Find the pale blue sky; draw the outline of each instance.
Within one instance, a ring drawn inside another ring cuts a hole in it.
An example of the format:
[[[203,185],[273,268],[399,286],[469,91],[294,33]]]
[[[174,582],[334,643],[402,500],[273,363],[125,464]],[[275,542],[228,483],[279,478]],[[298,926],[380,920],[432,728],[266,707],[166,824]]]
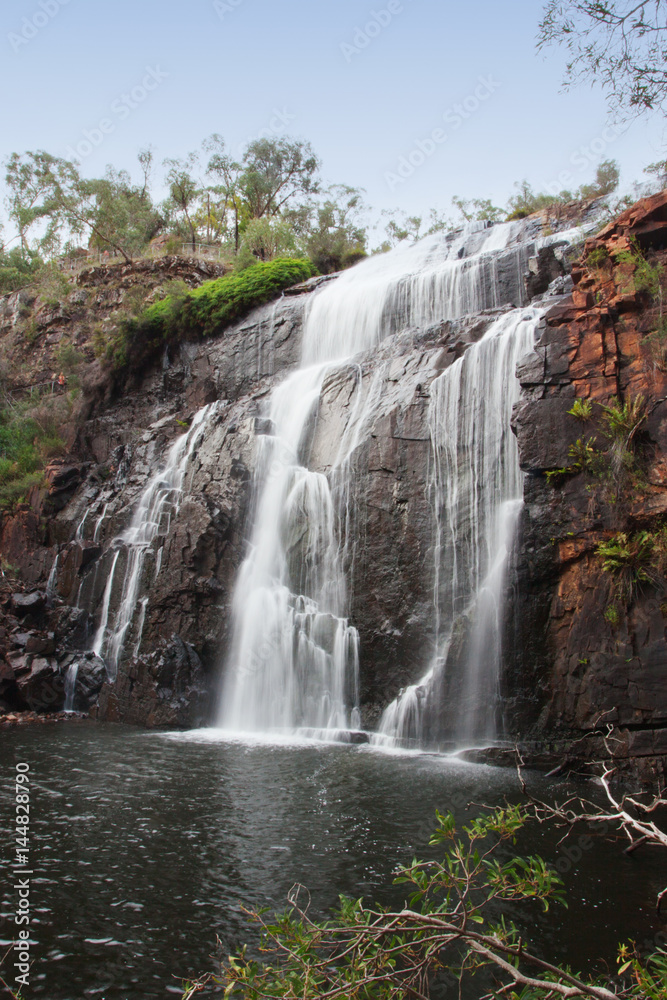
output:
[[[491,0],[465,4],[448,0],[335,0],[216,0],[156,0],[40,0],[4,0],[0,14],[2,110],[1,155],[38,147],[62,156],[107,118],[107,134],[83,164],[86,174],[101,174],[107,161],[134,171],[138,148],[151,143],[160,158],[185,154],[213,132],[221,132],[234,150],[264,129],[309,139],[322,160],[325,180],[363,186],[374,209],[399,208],[410,213],[449,209],[452,195],[489,197],[504,205],[515,181],[527,177],[537,189],[556,180],[561,171],[570,170],[574,186],[591,179],[597,159],[617,158],[625,185],[640,178],[643,165],[664,155],[662,120],[639,122],[619,138],[606,131],[606,105],[600,92],[586,85],[567,94],[559,92],[565,56],[557,50],[538,56],[534,44],[542,3],[526,0],[504,4]],[[411,154],[413,162],[424,160],[403,182],[386,181]],[[166,76],[149,91],[141,89],[148,68]],[[442,143],[426,143],[427,157],[416,150],[438,128]],[[466,100],[470,114],[465,120],[449,110]],[[482,102],[473,97],[481,79],[488,81]],[[122,97],[138,87],[130,109]],[[601,154],[582,152],[597,140]]]

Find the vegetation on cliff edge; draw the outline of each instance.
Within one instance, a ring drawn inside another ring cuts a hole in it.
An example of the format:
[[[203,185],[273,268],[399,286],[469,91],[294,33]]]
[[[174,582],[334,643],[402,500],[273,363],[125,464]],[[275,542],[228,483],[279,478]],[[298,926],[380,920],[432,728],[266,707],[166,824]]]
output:
[[[314,268],[308,259],[279,258],[203,283],[199,288],[172,293],[154,303],[137,316],[121,321],[117,332],[107,346],[107,355],[117,368],[129,367],[134,369],[153,357],[167,345],[172,345],[186,339],[217,333],[255,308],[278,297],[285,289],[308,279],[314,274]]]

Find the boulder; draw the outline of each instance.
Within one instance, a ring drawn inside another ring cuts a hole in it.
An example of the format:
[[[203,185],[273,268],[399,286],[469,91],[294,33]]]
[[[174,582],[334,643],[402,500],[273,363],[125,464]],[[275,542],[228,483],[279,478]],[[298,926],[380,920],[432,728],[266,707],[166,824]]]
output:
[[[64,678],[56,660],[42,658],[36,658],[31,663],[30,670],[17,678],[17,686],[20,698],[31,710],[39,713],[57,711],[63,708],[64,702]]]
[[[47,595],[41,591],[37,591],[29,594],[17,593],[12,595],[11,602],[11,607],[14,614],[19,618],[23,618],[29,615],[36,617],[40,616],[46,609],[47,599]]]

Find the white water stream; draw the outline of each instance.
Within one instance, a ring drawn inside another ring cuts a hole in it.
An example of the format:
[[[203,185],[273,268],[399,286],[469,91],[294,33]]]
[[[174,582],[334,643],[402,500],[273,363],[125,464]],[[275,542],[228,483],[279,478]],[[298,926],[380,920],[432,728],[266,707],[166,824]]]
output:
[[[115,677],[138,607],[140,608],[138,633],[134,645],[134,656],[138,653],[148,597],[143,573],[146,557],[150,553],[156,561],[161,558],[162,548],[181,503],[184,478],[190,461],[205,431],[208,419],[216,404],[212,404],[198,411],[189,430],[176,440],[167,454],[163,467],[151,478],[138,503],[128,528],[110,543],[114,553],[102,600],[100,620],[92,645],[93,653],[104,658],[111,678]],[[117,612],[111,615],[112,599],[117,585],[120,590],[116,604]],[[121,585],[115,577],[118,565],[125,567]],[[106,507],[96,527],[96,536],[106,511]]]
[[[479,341],[432,382],[429,421],[432,452],[431,497],[435,520],[434,575],[435,654],[427,672],[419,683],[409,687],[385,711],[380,728],[381,737],[422,740],[434,689],[446,671],[455,627],[467,621],[469,635],[454,705],[441,706],[458,720],[449,726],[448,736],[460,742],[494,738],[499,707],[499,680],[501,659],[504,595],[507,570],[523,495],[523,480],[516,441],[510,427],[512,409],[520,394],[515,372],[518,361],[533,347],[541,311],[529,308],[513,310],[496,321]]]

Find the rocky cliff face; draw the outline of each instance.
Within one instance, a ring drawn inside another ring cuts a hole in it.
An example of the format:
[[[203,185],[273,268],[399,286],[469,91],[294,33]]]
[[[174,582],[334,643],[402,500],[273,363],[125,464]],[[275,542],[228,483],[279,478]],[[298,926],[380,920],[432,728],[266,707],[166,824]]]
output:
[[[111,388],[101,377],[88,388],[72,434],[71,455],[48,468],[49,486],[1,524],[0,552],[20,570],[25,590],[39,591],[28,608],[6,588],[0,638],[4,654],[0,684],[0,708],[61,708],[68,671],[75,665],[81,678],[73,706],[103,719],[155,726],[191,726],[212,718],[229,638],[231,590],[247,544],[257,443],[268,430],[262,405],[278,379],[299,361],[304,312],[313,284],[299,294],[284,296],[206,343],[187,344],[139,381]],[[589,264],[573,270],[574,291],[547,314],[536,350],[521,365],[522,400],[513,418],[524,468],[528,474],[503,677],[507,732],[555,733],[586,730],[604,719],[645,730],[666,725],[664,590],[656,576],[625,588],[622,601],[596,550],[601,541],[660,529],[665,512],[667,391],[660,338],[649,336],[656,328],[656,309],[637,286],[636,263],[613,263],[612,249],[636,250],[632,238],[659,263],[667,237],[667,197],[660,196],[638,204],[587,246]],[[354,455],[348,508],[353,541],[344,552],[350,581],[350,619],[361,632],[362,723],[372,727],[399,689],[421,677],[433,644],[433,515],[429,494],[431,446],[428,418],[429,386],[508,306],[423,330],[401,329],[367,356],[331,375],[325,384],[310,444],[312,469],[329,473],[361,379],[373,404]],[[123,572],[106,588],[117,550],[112,541],[124,531],[152,473],[199,409],[213,404],[205,435],[189,467],[178,514],[166,533],[159,564],[147,560],[143,570],[151,592],[145,611],[131,625],[117,679],[109,684],[91,648],[105,603],[118,606]],[[618,484],[575,467],[570,449],[579,439],[603,438],[597,409],[587,427],[568,413],[577,398],[598,404],[645,399],[647,416],[635,438],[637,466]],[[503,279],[514,306],[544,292],[549,281],[557,295],[568,266],[556,247],[527,262],[520,287],[513,272]]]
[[[665,581],[662,551],[667,500],[666,480],[667,387],[659,269],[665,265],[667,241],[667,197],[664,193],[637,203],[586,245],[583,261],[573,271],[574,293],[547,314],[536,350],[519,367],[523,396],[515,412],[514,423],[527,476],[512,639],[514,653],[505,673],[506,693],[515,729],[547,732],[588,731],[604,722],[650,733],[642,739],[648,754],[667,750],[667,667]],[[629,437],[628,426],[615,431],[605,406],[626,417],[635,429]],[[598,553],[600,545],[612,545],[613,564]]]

